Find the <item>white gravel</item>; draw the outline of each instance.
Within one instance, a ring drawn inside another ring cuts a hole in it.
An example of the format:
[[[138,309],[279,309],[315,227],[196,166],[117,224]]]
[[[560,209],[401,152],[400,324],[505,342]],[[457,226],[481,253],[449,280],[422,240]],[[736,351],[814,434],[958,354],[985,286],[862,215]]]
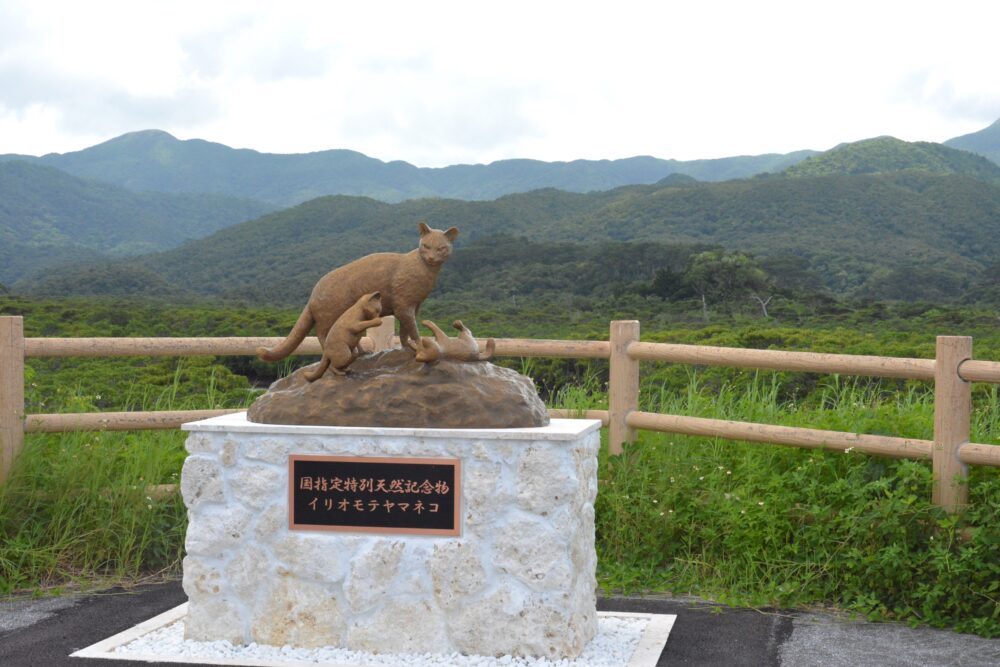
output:
[[[113,653],[149,657],[202,659],[265,662],[276,665],[292,663],[341,664],[378,667],[392,666],[409,667],[451,666],[460,667],[626,667],[648,622],[647,618],[603,617],[598,618],[598,633],[579,658],[571,660],[556,660],[507,656],[468,656],[457,654],[378,654],[328,647],[309,649],[251,644],[247,646],[235,646],[227,641],[202,642],[183,639],[184,621],[180,620],[143,636],[115,649]]]

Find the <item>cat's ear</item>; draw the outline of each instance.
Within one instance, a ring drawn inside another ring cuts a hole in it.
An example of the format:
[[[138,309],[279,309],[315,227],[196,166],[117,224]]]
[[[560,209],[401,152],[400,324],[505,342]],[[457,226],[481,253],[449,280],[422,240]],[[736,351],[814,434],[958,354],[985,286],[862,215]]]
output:
[[[381,298],[380,291],[373,292],[375,293],[370,294],[369,299],[372,300],[376,300]]]
[[[430,227],[423,221],[418,223],[418,228],[422,237],[432,231]]]
[[[450,242],[454,242],[455,238],[458,236],[459,230],[455,227],[451,227],[444,233],[446,237]]]

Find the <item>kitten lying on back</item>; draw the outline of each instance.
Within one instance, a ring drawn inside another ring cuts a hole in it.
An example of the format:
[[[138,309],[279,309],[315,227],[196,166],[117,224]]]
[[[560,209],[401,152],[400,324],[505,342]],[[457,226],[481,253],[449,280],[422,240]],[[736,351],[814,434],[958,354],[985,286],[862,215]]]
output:
[[[400,323],[400,341],[404,348],[408,347],[408,341],[420,339],[415,318],[420,306],[433,289],[441,266],[450,256],[453,243],[459,232],[454,226],[446,231],[432,229],[422,222],[418,226],[420,233],[420,246],[409,253],[376,253],[361,258],[328,273],[317,282],[307,303],[293,328],[283,342],[273,348],[257,348],[257,356],[266,361],[276,361],[284,358],[294,351],[315,325],[316,333],[322,345],[334,322],[363,295],[378,291],[381,295],[382,315],[395,315]]]
[[[428,363],[443,359],[451,359],[461,361],[484,361],[492,358],[495,351],[495,341],[491,338],[486,342],[486,352],[480,352],[478,343],[472,335],[470,330],[459,320],[454,321],[453,326],[460,332],[458,337],[450,338],[433,322],[429,320],[421,322],[434,332],[434,338],[426,337],[419,338],[419,342],[410,341],[409,345],[416,351],[415,361]]]

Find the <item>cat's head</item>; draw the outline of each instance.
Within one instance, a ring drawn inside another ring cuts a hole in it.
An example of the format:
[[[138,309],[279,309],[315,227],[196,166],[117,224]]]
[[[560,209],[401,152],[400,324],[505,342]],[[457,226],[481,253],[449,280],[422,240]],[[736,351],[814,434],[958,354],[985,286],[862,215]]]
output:
[[[382,311],[382,305],[380,292],[377,291],[366,295],[361,298],[363,302],[362,308],[366,319],[372,319],[379,316]]]
[[[407,341],[409,345],[416,353],[414,358],[416,362],[431,363],[439,359],[441,351],[440,348],[432,338],[422,337],[416,341],[412,340]]]
[[[417,225],[420,232],[420,240],[419,253],[422,260],[430,266],[439,266],[447,260],[451,253],[453,243],[458,234],[458,228],[452,227],[445,231],[430,228],[425,222],[421,222]]]

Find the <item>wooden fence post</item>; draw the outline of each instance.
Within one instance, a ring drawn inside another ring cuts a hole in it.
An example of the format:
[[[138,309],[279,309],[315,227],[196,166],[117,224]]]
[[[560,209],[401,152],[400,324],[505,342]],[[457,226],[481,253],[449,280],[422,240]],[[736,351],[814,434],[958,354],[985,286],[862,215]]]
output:
[[[24,350],[23,319],[19,316],[0,316],[0,484],[5,481],[16,457],[22,448],[24,439]]]
[[[962,362],[972,358],[972,338],[961,336],[938,336],[936,346],[935,375],[935,397],[934,446],[932,454],[932,466],[934,476],[932,502],[941,506],[950,513],[959,512],[968,502],[968,487],[964,480],[956,482],[956,477],[964,478],[967,474],[967,467],[959,458],[959,448],[969,441],[971,424],[971,384],[960,377],[959,368]]]
[[[630,343],[639,341],[640,325],[637,320],[611,321],[610,332],[610,347],[609,408],[609,455],[621,455],[623,442],[635,441],[636,430],[627,426],[626,419],[629,412],[638,410],[639,376],[639,361],[628,356],[627,350]]]
[[[388,349],[392,347],[396,318],[393,316],[383,316],[381,326],[369,330],[368,334],[372,339],[374,346],[373,352],[376,352]]]

